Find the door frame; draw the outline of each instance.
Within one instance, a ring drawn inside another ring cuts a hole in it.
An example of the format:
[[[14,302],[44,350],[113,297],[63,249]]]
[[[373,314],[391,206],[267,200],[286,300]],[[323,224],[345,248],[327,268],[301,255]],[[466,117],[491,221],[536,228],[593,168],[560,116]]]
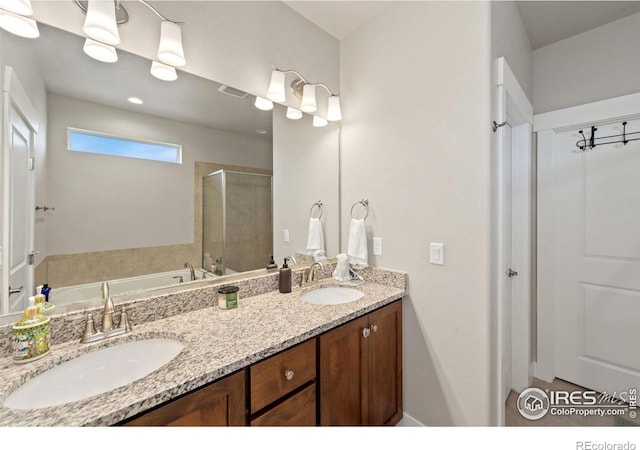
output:
[[[532,181],[531,177],[532,159],[531,139],[532,135],[533,108],[525,93],[503,56],[494,60],[494,115],[496,123],[508,122],[493,133],[496,152],[494,157],[495,177],[494,192],[497,199],[494,217],[496,222],[495,237],[497,244],[494,250],[494,277],[493,282],[496,293],[496,302],[495,311],[497,323],[497,333],[494,337],[496,348],[496,394],[497,398],[495,422],[499,425],[504,425],[505,403],[504,393],[507,388],[523,389],[529,386],[533,372],[531,364],[531,289],[531,223]],[[512,221],[512,241],[521,240],[525,243],[512,249],[512,264],[518,268],[518,301],[512,301],[510,317],[505,317],[505,293],[503,287],[503,282],[506,275],[504,269],[505,228],[502,220],[505,208],[502,130],[504,126],[512,126],[512,168],[517,161],[520,171],[511,174],[512,182],[512,218],[517,216],[520,220]],[[511,351],[509,355],[504,354],[506,331],[509,324],[511,325]],[[511,358],[511,380],[506,380],[503,376],[503,366],[506,358]],[[515,143],[519,151],[513,151]]]
[[[555,137],[557,133],[583,126],[589,126],[595,122],[634,119],[640,118],[640,93],[636,93],[539,114],[534,115],[534,132],[537,132],[538,152],[537,244],[537,358],[535,371],[536,377],[550,383],[555,375],[555,318],[554,279],[555,255],[554,251],[555,233],[553,223],[555,207],[554,189],[556,180],[554,174],[555,164],[554,151]]]
[[[9,306],[8,288],[9,284],[9,208],[9,193],[6,187],[10,176],[10,163],[9,159],[10,141],[10,111],[12,106],[19,113],[33,133],[29,143],[29,152],[33,155],[35,142],[34,135],[38,133],[39,125],[39,120],[35,109],[12,67],[6,65],[3,70],[2,115],[2,156],[0,160],[0,171],[3,181],[0,185],[0,213],[1,217],[0,228],[2,238],[0,252],[0,314],[7,314]],[[32,230],[29,245],[33,248],[33,219],[31,224]],[[33,176],[31,180],[32,187],[31,198],[34,198],[33,186]],[[30,276],[33,278],[33,272]]]

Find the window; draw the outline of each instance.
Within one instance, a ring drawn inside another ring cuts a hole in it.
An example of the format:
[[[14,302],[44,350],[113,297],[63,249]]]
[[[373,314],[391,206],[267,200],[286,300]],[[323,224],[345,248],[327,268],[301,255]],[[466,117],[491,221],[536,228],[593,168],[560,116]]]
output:
[[[181,146],[179,145],[136,140],[118,137],[110,136],[103,134],[70,128],[68,128],[68,150],[82,152],[125,157],[181,164]]]

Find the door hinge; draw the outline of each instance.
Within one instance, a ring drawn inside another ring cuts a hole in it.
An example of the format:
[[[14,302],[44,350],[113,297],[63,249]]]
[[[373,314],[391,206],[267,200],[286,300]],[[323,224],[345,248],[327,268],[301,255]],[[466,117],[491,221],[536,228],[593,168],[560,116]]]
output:
[[[35,159],[34,157],[30,157],[29,160],[29,168],[31,171],[35,170]]]

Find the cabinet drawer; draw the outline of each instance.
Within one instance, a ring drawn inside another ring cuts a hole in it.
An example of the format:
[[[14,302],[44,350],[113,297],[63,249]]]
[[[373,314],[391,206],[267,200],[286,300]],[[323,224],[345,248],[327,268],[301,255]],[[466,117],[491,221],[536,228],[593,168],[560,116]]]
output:
[[[255,413],[278,399],[316,377],[316,339],[311,339],[292,348],[253,365],[250,368],[250,384],[251,414]]]
[[[280,404],[274,407],[251,421],[251,426],[316,426],[316,383],[309,386]]]

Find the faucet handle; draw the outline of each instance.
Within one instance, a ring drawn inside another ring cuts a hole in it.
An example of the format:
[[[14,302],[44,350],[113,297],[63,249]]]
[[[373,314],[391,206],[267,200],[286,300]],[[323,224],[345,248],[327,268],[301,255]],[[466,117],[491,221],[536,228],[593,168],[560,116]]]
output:
[[[97,334],[92,313],[88,313],[86,318],[87,320],[85,325],[85,329],[83,335],[81,339],[81,343],[85,343],[90,342],[90,338],[96,334]]]
[[[118,327],[118,328],[122,328],[124,329],[126,333],[128,333],[132,331],[132,327],[128,319],[128,314],[127,316],[126,308],[123,306],[121,311],[120,320]]]

